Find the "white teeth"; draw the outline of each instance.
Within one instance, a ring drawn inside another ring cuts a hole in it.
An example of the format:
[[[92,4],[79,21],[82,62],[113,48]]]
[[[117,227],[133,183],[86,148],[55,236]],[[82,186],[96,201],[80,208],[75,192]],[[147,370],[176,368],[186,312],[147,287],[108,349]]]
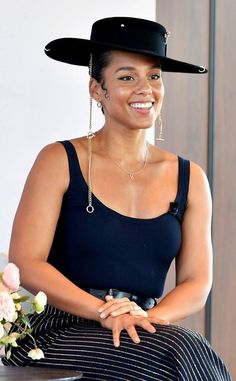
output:
[[[147,102],[145,103],[132,103],[129,105],[133,108],[143,109],[147,109],[151,108],[153,103],[151,102]]]

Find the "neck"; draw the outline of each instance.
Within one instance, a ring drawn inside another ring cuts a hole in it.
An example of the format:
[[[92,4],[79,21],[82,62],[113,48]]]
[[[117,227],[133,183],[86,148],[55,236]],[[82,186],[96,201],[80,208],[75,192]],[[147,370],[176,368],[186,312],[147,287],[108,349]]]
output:
[[[126,132],[107,128],[104,126],[101,130],[96,133],[96,140],[98,141],[100,148],[103,153],[107,155],[114,160],[119,161],[122,165],[122,163],[131,165],[143,162],[147,153],[146,130],[130,131],[126,131]]]

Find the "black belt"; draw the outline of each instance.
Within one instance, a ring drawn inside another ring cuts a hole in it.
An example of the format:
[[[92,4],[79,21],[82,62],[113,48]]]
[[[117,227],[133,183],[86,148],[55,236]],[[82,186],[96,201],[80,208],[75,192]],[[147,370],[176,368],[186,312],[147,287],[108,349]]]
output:
[[[125,298],[125,297],[132,301],[133,301],[144,310],[147,310],[152,308],[156,305],[156,301],[155,298],[149,297],[148,298],[138,295],[133,294],[128,292],[121,291],[116,289],[101,290],[90,288],[83,288],[85,291],[98,298],[105,301],[105,296],[108,295],[112,296],[114,298]]]

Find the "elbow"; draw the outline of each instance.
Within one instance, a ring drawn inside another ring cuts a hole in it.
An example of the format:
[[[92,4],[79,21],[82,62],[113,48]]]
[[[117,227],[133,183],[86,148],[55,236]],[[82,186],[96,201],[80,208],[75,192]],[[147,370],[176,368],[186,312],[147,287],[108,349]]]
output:
[[[209,293],[210,295],[212,285],[212,281],[211,281],[204,284],[202,281],[199,285],[199,282],[197,286],[196,299],[197,309],[200,310],[204,308],[208,299]]]

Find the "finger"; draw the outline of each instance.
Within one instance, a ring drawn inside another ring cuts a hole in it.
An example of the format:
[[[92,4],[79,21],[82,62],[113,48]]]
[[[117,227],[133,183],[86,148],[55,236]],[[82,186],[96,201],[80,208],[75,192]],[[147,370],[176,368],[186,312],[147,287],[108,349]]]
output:
[[[153,317],[148,317],[148,320],[150,323],[164,325],[169,325],[170,323],[170,322],[166,320]]]
[[[109,300],[101,306],[98,310],[98,312],[102,312],[111,306],[111,305],[116,304],[127,302],[129,302],[131,301],[127,298],[115,298],[111,297],[110,300]],[[106,298],[109,296],[107,295],[105,298]]]
[[[145,318],[135,317],[136,320],[134,324],[142,328],[148,332],[151,333],[155,333],[156,331],[156,329],[147,318]]]
[[[113,328],[112,333],[113,331],[113,343],[115,347],[119,347],[120,345],[120,334],[121,330],[117,325]]]
[[[148,315],[147,311],[142,310],[144,309],[139,308],[139,309],[132,310],[130,311],[130,315],[135,316],[149,317],[148,316]]]
[[[138,344],[139,342],[140,344],[140,339],[135,328],[135,326],[130,324],[130,326],[129,324],[126,328],[126,330],[128,333],[133,342]]]
[[[110,295],[106,295],[105,298],[106,302],[107,301],[113,300],[113,296]]]
[[[127,313],[130,313],[131,311],[135,311],[137,312],[142,309],[141,308],[133,302],[128,302],[130,303],[125,303],[120,305],[112,306],[109,311],[109,314],[114,317]]]
[[[127,313],[128,313],[133,310],[139,311],[138,310],[140,309],[139,305],[138,307],[135,302],[130,302],[128,299],[128,301],[110,304],[108,305],[106,309],[103,308],[100,313],[100,318],[105,318],[110,315],[114,317],[117,316]]]

